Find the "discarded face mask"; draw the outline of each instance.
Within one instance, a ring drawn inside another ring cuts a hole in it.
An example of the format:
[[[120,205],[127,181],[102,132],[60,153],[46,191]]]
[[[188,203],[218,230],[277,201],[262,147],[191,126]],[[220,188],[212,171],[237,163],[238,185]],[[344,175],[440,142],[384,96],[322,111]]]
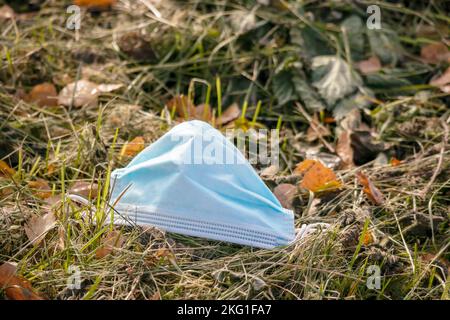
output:
[[[127,167],[113,171],[111,175],[111,182],[112,191],[110,203],[114,208],[111,212],[114,224],[151,225],[170,232],[263,248],[272,248],[289,244],[295,239],[294,220],[293,212],[283,208],[277,199],[260,178],[239,150],[221,133],[206,123],[195,120],[179,124],[154,143],[145,149],[132,160]]]

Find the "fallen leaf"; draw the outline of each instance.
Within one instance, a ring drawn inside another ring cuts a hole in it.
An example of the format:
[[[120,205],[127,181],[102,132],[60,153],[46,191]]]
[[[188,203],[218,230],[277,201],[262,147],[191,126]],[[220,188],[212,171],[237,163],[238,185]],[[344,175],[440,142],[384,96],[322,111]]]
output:
[[[326,127],[320,124],[317,114],[315,112],[313,119],[311,119],[310,126],[307,131],[306,134],[306,141],[311,142],[312,142],[323,137],[331,135],[331,134],[330,130]]]
[[[24,278],[16,275],[17,269],[17,265],[14,263],[6,262],[0,266],[0,288],[3,289],[7,298],[13,300],[42,300],[44,299],[34,292],[30,283]]]
[[[364,74],[369,74],[378,72],[382,67],[381,63],[378,57],[377,56],[373,56],[366,60],[360,61],[357,64],[358,69]]]
[[[13,9],[10,6],[6,5],[2,5],[4,6],[0,7],[0,19],[5,19],[5,20],[14,18],[16,15],[16,14]]]
[[[156,56],[154,51],[150,42],[145,39],[140,33],[136,32],[130,32],[120,37],[118,41],[118,45],[121,51],[127,55],[138,61],[150,61],[154,60]]]
[[[56,224],[56,217],[53,212],[50,212],[43,215],[44,216],[33,215],[25,225],[24,229],[26,234],[28,238],[32,244],[39,244],[44,238],[48,231],[50,231]]]
[[[424,62],[432,64],[437,64],[450,58],[450,53],[447,46],[440,42],[436,42],[438,43],[433,43],[425,46],[421,48],[421,56],[424,61]]]
[[[223,125],[235,120],[240,117],[241,113],[241,111],[237,103],[234,103],[226,109],[221,115],[217,117],[215,121],[216,125]]]
[[[450,84],[450,67],[448,67],[444,73],[440,76],[431,80],[429,84],[438,87],[440,87],[441,91],[446,92],[448,92],[447,85],[448,84]]]
[[[15,175],[16,171],[8,165],[5,161],[1,160],[0,161],[0,176],[9,177],[11,177]]]
[[[170,101],[166,103],[166,105],[171,112],[175,111],[178,116],[185,119],[192,119],[194,116],[195,118],[196,110],[194,105],[187,96],[182,95],[178,95],[178,96],[173,97]]]
[[[115,249],[123,247],[126,241],[126,238],[122,235],[120,231],[114,230],[110,230],[102,240],[102,245],[96,250],[95,255],[96,259],[101,259],[112,253]]]
[[[297,191],[297,187],[291,184],[284,183],[279,185],[275,188],[273,192],[276,197],[284,208],[291,209],[293,209],[293,202]]]
[[[69,189],[69,193],[81,196],[87,199],[96,199],[98,195],[98,185],[95,183],[79,181],[78,181]]]
[[[209,104],[201,104],[195,107],[195,118],[198,119],[209,122],[210,121],[212,120],[212,113],[211,108]]]
[[[363,190],[364,192],[371,201],[376,205],[382,205],[384,202],[384,198],[381,192],[364,173],[360,172],[359,171],[356,175],[360,184],[363,186]]]
[[[394,157],[392,157],[390,161],[391,167],[392,165],[394,167],[399,165],[403,162]]]
[[[353,149],[351,145],[351,132],[347,131],[343,131],[339,136],[337,141],[336,150],[337,155],[341,158],[345,168],[349,168],[353,166],[354,166],[353,157],[354,156]]]
[[[366,246],[370,244],[374,243],[375,239],[373,234],[368,229],[362,236],[362,244]]]
[[[43,179],[36,179],[38,180],[28,182],[28,186],[36,197],[43,199],[49,198],[52,194],[52,190],[49,185],[48,182]]]
[[[295,174],[303,174],[302,180],[300,184],[301,187],[307,189],[312,192],[317,193],[325,191],[328,191],[340,188],[342,184],[337,178],[337,177],[333,171],[325,166],[319,161],[307,159],[299,164],[294,171]]]
[[[37,85],[33,87],[27,98],[28,102],[36,103],[39,107],[52,107],[58,105],[58,94],[56,89],[54,85],[50,83],[43,83]]]
[[[87,80],[81,80],[71,83],[64,87],[59,94],[58,99],[58,104],[66,106],[71,106],[73,100],[73,107],[79,108],[85,106],[97,106],[98,98],[102,92],[103,93],[115,91],[123,86],[122,84],[112,84],[108,85],[104,84],[97,84]]]
[[[320,79],[313,83],[313,86],[317,88],[320,94],[329,105],[334,105],[336,102],[357,89],[362,86],[363,82],[360,76],[352,71],[352,68],[348,65],[346,61],[336,56],[317,56],[312,59],[313,78]]]
[[[125,143],[121,151],[121,156],[135,156],[145,148],[145,141],[143,137],[139,136],[135,137],[132,141]]]
[[[89,8],[90,9],[100,9],[104,10],[108,8],[116,3],[116,0],[75,0],[72,2],[76,5]]]
[[[262,177],[269,178],[275,176],[279,170],[279,167],[275,165],[270,165],[272,166],[267,167],[264,169],[262,171],[260,175]]]

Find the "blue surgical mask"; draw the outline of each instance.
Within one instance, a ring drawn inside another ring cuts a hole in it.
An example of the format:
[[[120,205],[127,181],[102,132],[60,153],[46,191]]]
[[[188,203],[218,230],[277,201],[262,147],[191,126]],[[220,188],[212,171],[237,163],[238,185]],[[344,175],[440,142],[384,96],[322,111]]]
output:
[[[295,237],[293,212],[283,208],[278,200],[259,177],[240,151],[225,136],[205,122],[197,121],[190,121],[179,124],[154,143],[145,149],[131,161],[127,167],[113,171],[111,177],[112,193],[110,203],[114,205],[115,212],[114,223],[121,224],[151,225],[170,232],[263,248],[272,248],[289,244]]]

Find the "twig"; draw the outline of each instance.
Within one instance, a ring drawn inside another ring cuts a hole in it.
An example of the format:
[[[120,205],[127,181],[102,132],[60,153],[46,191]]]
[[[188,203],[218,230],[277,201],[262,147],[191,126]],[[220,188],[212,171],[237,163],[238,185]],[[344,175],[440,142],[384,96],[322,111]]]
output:
[[[322,127],[323,129],[324,127],[319,123],[317,123],[317,126],[312,125],[313,124],[313,120],[309,115],[304,109],[301,105],[300,103],[296,102],[296,105],[298,109],[301,113],[309,122],[311,124],[311,128],[315,131],[317,135],[320,140],[331,153],[335,153],[335,148],[326,141],[322,136],[318,130],[317,127]]]

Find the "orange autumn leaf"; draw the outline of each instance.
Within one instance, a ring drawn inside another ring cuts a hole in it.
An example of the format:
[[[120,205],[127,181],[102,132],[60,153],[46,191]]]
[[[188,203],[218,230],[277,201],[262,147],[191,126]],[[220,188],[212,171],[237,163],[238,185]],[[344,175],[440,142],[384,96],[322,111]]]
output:
[[[74,4],[79,6],[91,8],[106,8],[115,4],[116,2],[116,0],[74,0]]]
[[[48,182],[43,179],[36,179],[38,180],[28,182],[28,187],[32,190],[33,194],[39,198],[44,199],[48,198],[52,195],[52,191],[48,183]]]
[[[401,163],[401,161],[394,157],[392,158],[391,158],[390,162],[391,166],[395,167],[396,166],[400,165]]]
[[[364,173],[360,172],[359,171],[356,175],[359,182],[363,187],[363,192],[366,194],[370,201],[377,205],[382,205],[384,202],[384,198],[381,192]]]
[[[373,235],[370,231],[366,231],[362,236],[362,244],[366,246],[374,242],[374,240],[375,240]]]
[[[135,156],[145,148],[145,141],[143,137],[142,136],[138,136],[131,141],[125,144],[122,149],[121,154],[121,156]]]
[[[325,166],[320,162],[315,160],[307,159],[299,164],[295,169],[295,174],[303,174],[303,178],[300,184],[301,187],[307,189],[312,192],[317,193],[321,192],[328,191],[340,188],[342,184],[337,178],[336,174],[330,169]]]
[[[52,107],[58,105],[58,94],[56,89],[54,85],[50,83],[43,83],[37,85],[33,87],[27,98],[28,102],[36,103],[39,107]]]
[[[1,160],[0,161],[0,176],[2,176],[11,177],[15,175],[16,171],[8,165],[5,161]]]
[[[14,263],[6,262],[0,266],[0,289],[3,289],[7,298],[13,300],[42,300],[44,299],[34,292],[32,288],[30,283],[24,278],[16,275],[16,266]]]
[[[306,159],[296,166],[295,170],[293,171],[297,174],[302,174],[309,170],[312,166],[316,164],[317,161],[316,160]]]

